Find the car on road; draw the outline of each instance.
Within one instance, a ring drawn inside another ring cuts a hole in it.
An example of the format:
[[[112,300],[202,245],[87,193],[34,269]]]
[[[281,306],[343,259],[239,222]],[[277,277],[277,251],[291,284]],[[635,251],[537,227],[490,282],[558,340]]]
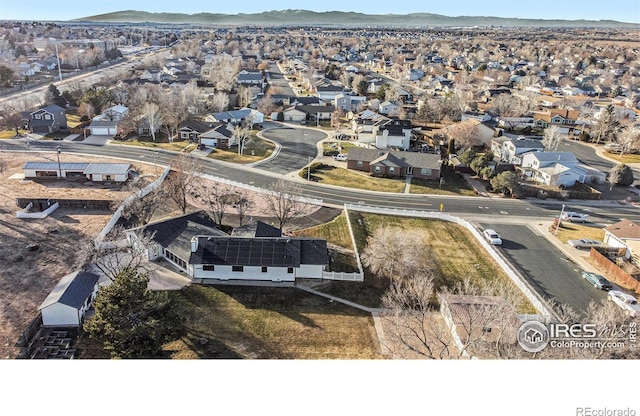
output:
[[[567,241],[567,244],[572,247],[574,247],[578,249],[596,247],[600,247],[604,245],[602,241],[590,239],[580,239],[576,240],[571,240]]]
[[[500,245],[502,244],[502,240],[496,232],[492,229],[485,229],[483,232],[484,237],[493,245]]]
[[[588,219],[588,215],[574,212],[564,212],[561,217],[561,219],[566,221],[573,222],[577,222],[584,223],[589,221]]]
[[[626,313],[631,316],[634,317],[640,316],[640,305],[638,305],[637,299],[633,296],[623,292],[615,290],[610,290],[608,294],[608,300],[612,301],[625,310]]]
[[[591,272],[582,271],[582,277],[590,283],[592,284],[598,289],[604,290],[608,291],[613,289],[613,287],[609,281],[603,276],[599,274]]]
[[[333,156],[334,160],[339,161],[346,161],[348,157],[348,155],[346,154],[338,154]]]

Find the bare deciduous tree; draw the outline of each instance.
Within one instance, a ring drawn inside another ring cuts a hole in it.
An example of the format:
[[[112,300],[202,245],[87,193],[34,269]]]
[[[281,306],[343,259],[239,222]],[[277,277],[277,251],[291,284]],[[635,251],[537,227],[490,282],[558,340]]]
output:
[[[156,131],[158,127],[162,124],[162,115],[160,109],[158,105],[152,102],[146,102],[142,108],[142,114],[145,120],[149,127],[150,133],[154,142],[156,139]]]
[[[134,269],[144,268],[143,264],[147,259],[148,250],[153,244],[153,234],[146,234],[141,231],[126,231],[122,226],[115,226],[104,240],[98,243],[91,241],[88,242],[82,252],[81,262],[81,266],[85,267],[93,265],[108,278],[113,281],[119,273],[128,268]]]
[[[223,220],[229,208],[233,203],[234,198],[233,188],[227,184],[217,183],[215,184],[199,185],[197,191],[192,193],[197,200],[206,207],[206,209],[210,215],[218,225],[223,225]]]
[[[251,128],[248,126],[244,126],[239,124],[234,127],[233,135],[234,134],[236,141],[238,145],[238,154],[241,155],[244,153],[245,148],[249,143],[251,139]]]
[[[179,153],[171,162],[171,168],[172,172],[168,176],[164,183],[166,193],[178,206],[182,213],[185,213],[188,206],[187,197],[197,190],[202,169],[202,164],[200,160],[187,154]]]
[[[300,186],[293,182],[279,180],[268,187],[263,195],[267,208],[267,212],[278,221],[278,228],[282,230],[287,223],[302,214],[303,204],[300,200],[302,192]]]
[[[232,194],[232,204],[235,209],[238,216],[239,225],[242,226],[245,218],[246,218],[247,214],[251,209],[255,207],[255,202],[251,199],[246,196],[237,193]]]
[[[542,143],[547,151],[557,151],[559,144],[563,141],[563,137],[558,126],[552,125],[545,129],[544,133],[544,137]]]

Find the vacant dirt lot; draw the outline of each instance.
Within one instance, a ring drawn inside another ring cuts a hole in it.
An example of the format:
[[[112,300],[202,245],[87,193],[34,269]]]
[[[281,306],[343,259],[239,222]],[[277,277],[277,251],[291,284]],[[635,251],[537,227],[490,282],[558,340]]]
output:
[[[37,314],[37,308],[62,276],[73,271],[80,261],[82,246],[95,237],[108,221],[112,213],[106,210],[94,211],[59,209],[48,218],[23,220],[16,217],[18,209],[15,197],[83,198],[100,199],[120,199],[129,194],[126,190],[112,189],[103,189],[99,186],[86,186],[77,182],[53,181],[38,183],[19,179],[25,161],[56,160],[55,153],[1,153],[0,161],[4,161],[5,169],[0,174],[0,297],[3,301],[0,307],[0,358],[13,358],[19,353],[14,343]],[[62,154],[61,161],[72,162],[116,162],[112,159],[102,159]],[[142,177],[153,174],[153,166],[135,165]]]

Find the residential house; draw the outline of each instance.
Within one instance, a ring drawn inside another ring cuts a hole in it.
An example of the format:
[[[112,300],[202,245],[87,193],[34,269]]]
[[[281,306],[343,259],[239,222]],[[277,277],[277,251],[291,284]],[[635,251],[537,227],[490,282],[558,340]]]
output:
[[[552,109],[544,111],[534,111],[534,127],[545,128],[551,125],[556,125],[561,127],[566,126],[575,126],[579,113],[577,110],[560,109]]]
[[[297,105],[297,106],[288,108],[283,112],[284,116],[284,121],[299,121],[306,120],[315,123],[324,120],[331,120],[333,112],[335,111],[335,107],[332,105]]]
[[[234,127],[231,123],[219,122],[217,123],[213,123],[211,128],[205,132],[201,133],[199,136],[199,143],[205,146],[227,150],[233,145],[237,144],[234,132]]]
[[[393,148],[399,148],[405,150],[409,149],[411,141],[412,126],[410,120],[388,119],[385,121],[380,121],[372,125],[370,133],[364,131],[357,133],[358,139],[361,143],[369,143],[380,149]]]
[[[189,258],[191,254],[191,239],[197,236],[229,236],[219,229],[217,224],[203,211],[192,213],[153,222],[141,227],[134,228],[127,231],[127,235],[136,244],[139,233],[152,236],[152,242],[147,249],[147,260],[152,261],[162,258],[186,273],[189,273]]]
[[[283,111],[284,121],[296,122],[300,122],[307,119],[307,113],[297,108],[299,106],[292,106],[287,108]]]
[[[143,114],[138,116],[136,120],[137,126],[137,134],[140,136],[147,137],[152,136],[152,127],[149,118]],[[161,123],[156,122],[153,126],[154,133],[158,133],[161,128]]]
[[[260,124],[264,122],[264,114],[254,109],[248,108],[242,108],[244,109],[237,110],[214,113],[210,114],[205,117],[205,121],[218,122],[222,122],[229,123],[235,126],[242,123],[248,122],[252,124]]]
[[[622,248],[626,248],[625,258],[631,259],[636,266],[640,267],[640,224],[624,218],[623,220],[605,227],[604,244],[614,247]]]
[[[474,142],[478,145],[490,146],[493,137],[495,133],[494,129],[488,125],[476,119],[467,119],[467,120],[452,124],[446,127],[432,131],[435,135],[444,137],[448,139],[452,138],[456,139],[456,142],[461,142],[463,136],[470,142]]]
[[[604,173],[580,164],[572,152],[532,152],[522,155],[522,162],[521,167],[526,177],[536,182],[551,186],[569,187],[574,186],[576,182],[582,182],[603,183],[606,177]]]
[[[336,109],[340,109],[346,112],[354,111],[362,104],[366,103],[367,99],[366,97],[357,95],[353,95],[350,93],[341,93],[335,97],[334,102],[334,106]]]
[[[44,327],[81,327],[85,313],[88,311],[96,297],[99,290],[99,276],[93,273],[84,271],[77,271],[62,277],[58,283],[38,308],[41,313]]]
[[[237,84],[245,86],[250,86],[254,85],[261,86],[265,83],[264,77],[261,70],[243,70],[238,73],[237,80]]]
[[[191,253],[189,261],[190,274],[194,280],[203,283],[212,283],[231,280],[249,281],[294,282],[298,278],[323,278],[323,272],[328,265],[328,254],[326,240],[309,238],[273,237],[198,236],[191,239]]]
[[[128,107],[121,105],[115,105],[105,110],[99,115],[93,118],[89,128],[91,135],[108,135],[112,136],[118,133],[118,125],[128,113]]]
[[[307,105],[325,105],[323,101],[318,97],[313,96],[310,96],[306,97],[290,97],[288,101],[289,102],[288,106]]]
[[[389,116],[397,116],[399,112],[400,107],[396,104],[389,101],[384,101],[379,104],[379,110],[378,108],[379,113]]]
[[[339,94],[343,94],[345,91],[345,87],[338,85],[321,85],[315,87],[315,91],[320,99],[326,102],[332,102]]]
[[[510,140],[511,140],[511,138],[506,136],[500,136],[492,139],[491,144],[491,150],[495,157],[501,160],[503,160],[502,155],[504,143]]]
[[[198,141],[200,136],[200,135],[213,128],[214,124],[210,122],[195,120],[185,120],[179,124],[178,132],[179,138],[183,140]]]
[[[57,105],[48,105],[28,114],[26,126],[32,133],[43,133],[45,134],[59,131],[67,128],[66,111],[65,109]]]
[[[527,153],[532,152],[544,152],[544,146],[540,140],[521,138],[519,139],[510,139],[504,142],[500,154],[500,159],[505,162],[515,165],[522,165],[522,156]]]
[[[373,127],[381,123],[384,123],[390,120],[390,118],[373,111],[369,110],[365,110],[356,116],[352,116],[352,129],[355,133],[359,133],[363,132],[370,133],[373,131]]]
[[[397,177],[404,177],[410,175],[417,178],[436,180],[440,177],[441,161],[440,156],[436,154],[432,154],[402,151],[384,151],[377,149],[370,149],[359,147],[354,147],[349,150],[347,161],[347,169],[369,172],[374,176]]]

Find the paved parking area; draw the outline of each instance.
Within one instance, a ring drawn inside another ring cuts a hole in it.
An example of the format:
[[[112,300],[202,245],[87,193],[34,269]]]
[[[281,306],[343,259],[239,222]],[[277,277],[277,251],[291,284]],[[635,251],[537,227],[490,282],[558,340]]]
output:
[[[277,156],[262,163],[256,164],[256,168],[279,174],[285,174],[298,171],[304,167],[309,163],[309,157],[314,158],[317,156],[317,143],[327,137],[327,134],[318,130],[305,128],[283,127],[279,127],[261,132],[264,137],[279,143],[282,147]]]

